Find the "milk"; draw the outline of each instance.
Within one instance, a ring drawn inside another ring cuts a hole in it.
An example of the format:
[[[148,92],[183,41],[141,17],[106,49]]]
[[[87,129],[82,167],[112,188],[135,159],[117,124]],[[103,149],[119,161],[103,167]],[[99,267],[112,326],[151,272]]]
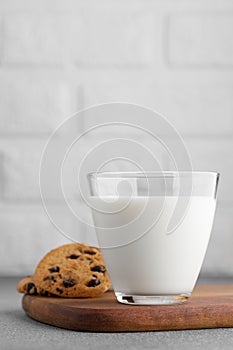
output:
[[[91,197],[91,203],[97,210],[93,209],[92,214],[98,239],[108,271],[116,293],[131,294],[136,295],[187,294],[191,293],[201,268],[209,240],[215,211],[216,201],[211,197],[192,196],[183,219],[173,232],[167,233],[167,227],[178,200],[176,196],[170,197],[135,197],[131,198],[123,197],[117,200],[113,198]],[[188,200],[184,196],[183,200]]]

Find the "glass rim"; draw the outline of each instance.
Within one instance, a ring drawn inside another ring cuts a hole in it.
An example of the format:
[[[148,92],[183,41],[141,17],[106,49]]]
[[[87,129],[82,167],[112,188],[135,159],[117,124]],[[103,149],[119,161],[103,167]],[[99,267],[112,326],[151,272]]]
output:
[[[217,179],[220,175],[221,174],[219,172],[209,171],[108,171],[110,172],[106,171],[104,172],[91,172],[87,174],[88,179],[89,178],[98,178],[96,177],[103,178],[174,178],[188,176],[215,176]]]

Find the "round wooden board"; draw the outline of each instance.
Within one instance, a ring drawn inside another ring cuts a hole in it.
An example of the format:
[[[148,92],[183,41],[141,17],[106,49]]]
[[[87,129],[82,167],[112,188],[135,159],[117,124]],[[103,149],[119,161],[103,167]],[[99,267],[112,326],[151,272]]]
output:
[[[80,331],[103,332],[122,332],[145,331],[168,330],[194,329],[207,328],[233,327],[233,285],[210,285],[206,286],[197,286],[191,298],[186,303],[182,304],[163,306],[138,306],[126,305],[118,303],[112,291],[110,291],[97,298],[77,299],[67,299],[27,295],[23,297],[22,305],[27,315],[36,320],[47,324],[67,329]]]

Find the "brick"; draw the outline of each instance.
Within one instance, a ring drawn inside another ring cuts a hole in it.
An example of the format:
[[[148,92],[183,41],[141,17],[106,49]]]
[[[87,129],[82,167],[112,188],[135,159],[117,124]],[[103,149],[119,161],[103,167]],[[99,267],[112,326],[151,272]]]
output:
[[[4,189],[4,179],[5,181],[4,176],[4,160],[3,155],[4,154],[0,153],[0,195],[1,199],[3,197]]]
[[[0,255],[0,275],[23,275],[32,274],[37,264],[46,252],[58,246],[70,242],[66,237],[62,236],[52,224],[41,206],[19,207],[14,206],[12,207],[2,207],[0,215],[1,236]],[[62,210],[60,210],[60,215],[63,215],[63,222],[69,232],[73,222],[64,216]]]
[[[1,203],[0,208],[1,246],[0,247],[0,275],[24,275],[31,274],[40,260],[48,251],[57,247],[63,244],[70,243],[74,241],[88,243],[95,246],[97,242],[94,229],[92,227],[92,232],[87,231],[87,226],[81,221],[91,220],[90,214],[86,205],[77,200],[72,206],[79,216],[78,220],[66,205],[65,203],[61,205],[54,202],[46,206],[50,216],[50,220],[41,203],[39,204],[7,204]]]
[[[168,27],[168,61],[172,64],[183,66],[195,65],[200,66],[206,65],[227,66],[232,66],[233,58],[233,13],[225,12],[200,13],[195,14],[186,13],[180,14],[175,14],[170,16]]]
[[[148,94],[146,93],[146,89],[140,88],[118,87],[109,85],[111,86],[94,86],[84,89],[84,106],[91,106],[89,105],[95,106],[86,112],[84,118],[84,128],[89,130],[94,125],[99,127],[95,130],[91,130],[89,134],[90,138],[97,137],[100,141],[103,134],[104,139],[115,136],[127,138],[129,136],[140,138],[146,137],[151,132],[157,135],[162,134],[169,133],[169,132],[165,118],[160,118],[151,111],[146,109],[146,107],[153,108],[149,103],[142,102],[148,100]],[[105,103],[107,102],[107,105],[103,106],[98,106],[98,104]],[[147,86],[147,90],[149,90],[152,96],[151,88]],[[126,103],[117,105],[118,101]],[[116,103],[111,105],[111,102],[115,102]],[[110,125],[103,125],[105,124],[112,124]],[[139,108],[144,106],[145,108]]]
[[[84,102],[86,106],[112,101],[130,102],[151,108],[163,114],[182,135],[223,135],[233,133],[233,122],[232,118],[233,110],[233,103],[231,97],[233,93],[233,86],[226,81],[225,83],[216,81],[212,84],[207,82],[185,82],[178,84],[168,81],[167,84],[153,85],[149,84],[138,87],[136,82],[131,85],[126,85],[119,82],[118,85],[111,83],[103,85],[92,85],[84,87]]]
[[[69,200],[77,199],[77,176],[80,163],[89,148],[86,145],[77,143],[77,147],[72,148],[66,159],[62,169],[62,163],[66,153],[71,145],[73,139],[69,137],[66,142],[62,137],[53,139],[52,147],[49,146],[48,150],[43,154],[47,139],[36,139],[18,140],[18,142],[8,140],[4,142],[0,142],[0,161],[2,157],[2,170],[0,173],[3,179],[2,186],[2,197],[9,200],[32,201],[40,201],[41,197],[40,193],[39,180],[41,158],[43,153],[42,169],[41,178],[41,185],[43,194],[46,199],[53,201],[64,202],[63,193],[61,187],[61,180],[62,182],[65,195]],[[62,177],[60,176],[63,168]]]
[[[0,153],[3,159],[3,179],[4,185],[3,189],[4,193],[4,198],[8,199],[27,200],[40,200],[39,178],[40,164],[43,150],[47,140],[34,140],[30,139],[28,140],[22,140],[17,142],[2,142],[0,145]],[[47,163],[48,171],[46,171],[46,197],[53,199],[55,198],[59,199],[61,197],[61,193],[57,194],[57,188],[52,184],[56,184],[55,180],[54,161],[57,155],[59,157],[59,144],[61,148],[62,141],[58,139],[55,147],[50,155],[49,163]],[[61,176],[59,171],[57,176]],[[49,168],[50,164],[52,168]]]
[[[85,166],[90,171],[129,171],[150,170],[159,170],[160,167],[164,168],[166,159],[165,156],[165,151],[161,143],[149,137],[140,138],[133,134],[128,137],[123,137],[117,141],[119,133],[115,132],[115,137],[108,139],[108,135],[100,133],[98,136],[101,141],[93,145],[93,149],[90,143],[89,146],[90,153]],[[106,142],[102,143],[105,138]]]
[[[158,104],[163,112],[182,135],[228,135],[233,132],[233,122],[232,118],[233,108],[233,104],[231,98],[233,91],[233,87],[229,84],[213,84],[209,83],[205,84],[198,83],[191,85],[187,84],[170,86],[169,88],[163,90],[164,94]]]
[[[3,55],[3,19],[1,15],[0,17],[0,64],[2,63]]]
[[[137,106],[133,106],[121,104],[117,109],[115,105],[98,106],[87,110],[81,115],[84,121],[83,137],[85,140],[83,147],[83,156],[80,160],[85,159],[87,170],[92,171],[99,169],[107,171],[121,170],[139,170],[140,165],[143,168],[153,170],[155,166],[158,171],[158,164],[154,161],[153,156],[156,155],[158,161],[164,165],[164,149],[161,144],[156,138],[158,128],[158,124],[156,130],[151,128],[150,120],[154,121],[154,114],[150,111],[146,111],[142,109],[138,110]],[[74,161],[77,160],[77,155],[75,155]],[[79,152],[79,156],[81,152],[79,146]],[[155,131],[155,135],[150,135],[154,133]],[[126,158],[120,160],[119,158]],[[149,123],[146,122],[150,119]]]
[[[34,135],[51,133],[59,124],[62,120],[68,116],[69,110],[69,90],[67,86],[60,82],[54,82],[48,79],[40,79],[27,75],[27,77],[11,75],[0,79],[0,105],[1,109],[0,128],[0,133],[3,134],[35,134]]]
[[[231,185],[233,167],[233,163],[232,154],[233,143],[231,138],[221,139],[209,138],[211,139],[200,139],[202,138],[190,139],[186,138],[185,141],[188,150],[193,164],[193,169],[197,171],[215,171],[220,172],[220,180],[218,196],[219,200],[224,200],[228,201],[232,199],[233,195],[233,189]]]
[[[28,198],[32,199],[39,198],[39,185],[38,185],[40,157],[41,155],[43,144],[36,142],[32,142],[31,140],[27,142],[10,143],[12,142],[1,142],[0,147],[0,152],[3,159],[3,166],[4,198],[19,199],[24,199]]]
[[[77,64],[93,64],[110,65],[114,64],[125,65],[130,65],[139,64],[153,64],[156,58],[156,53],[159,55],[159,48],[156,52],[156,42],[160,46],[161,32],[159,22],[156,16],[134,10],[129,12],[109,10],[105,10],[105,14],[97,11],[84,17],[84,21],[83,32],[76,36],[77,42],[82,44],[74,46]]]
[[[205,260],[203,264],[202,273],[203,275],[222,276],[233,276],[233,268],[232,270],[233,262],[233,257],[232,253],[233,239],[232,232],[233,222],[233,218],[232,213],[233,209],[232,205],[227,207],[222,207],[220,204],[216,211],[215,219],[213,227],[213,231],[211,237]]]
[[[67,139],[61,138],[55,139],[47,148],[43,156],[41,171],[41,188],[43,193],[46,198],[62,202],[65,198],[69,201],[77,200],[79,197],[78,188],[78,173],[81,163],[89,148],[87,147],[85,142],[75,142],[72,146],[72,143],[77,136],[77,132],[76,135],[68,135]]]
[[[63,61],[64,36],[62,30],[63,28],[61,16],[49,16],[22,14],[10,14],[12,15],[7,15],[4,21],[4,62],[11,63],[30,63],[41,64],[45,63],[52,64],[57,64]]]
[[[127,140],[124,141],[120,140],[111,140],[112,136],[105,138],[102,133],[99,134],[91,134],[89,138],[84,141],[86,142],[77,143],[72,149],[65,163],[63,172],[64,178],[63,187],[68,200],[77,199],[81,199],[81,195],[79,191],[79,185],[84,193],[89,193],[87,186],[86,174],[92,171],[117,171],[122,170],[129,171],[142,169],[153,170],[159,170],[159,163],[162,167],[166,167],[163,148],[158,142],[145,139],[141,140],[131,137]],[[79,171],[81,171],[81,184],[79,184]],[[82,207],[81,205],[75,212],[79,213]],[[52,183],[49,183],[48,187],[52,187]],[[119,159],[119,157],[125,158],[127,159]],[[113,138],[117,137],[116,133]],[[105,139],[108,141],[105,143]]]
[[[120,64],[124,65],[153,63],[155,58],[157,36],[160,43],[160,31],[156,29],[156,21],[153,15],[134,11],[130,13],[119,11],[109,10],[105,9],[104,17],[103,12],[93,11],[79,15],[32,15],[26,14],[22,15],[16,14],[8,15],[5,20],[4,31],[4,57],[3,62],[8,63],[50,64],[61,64],[68,61],[72,61],[82,65],[109,65]]]
[[[144,169],[151,170],[159,170],[161,168],[166,169],[170,164],[171,160],[161,143],[148,137],[138,139],[137,135],[131,135],[122,140],[122,131],[117,129],[117,133],[110,135],[108,131],[103,134],[101,129],[99,133],[91,133],[89,137],[82,141],[75,143],[68,154],[63,165],[62,179],[64,192],[68,200],[78,199],[82,198],[79,192],[79,185],[84,192],[89,192],[87,188],[86,173],[97,170],[102,171],[115,171],[123,170],[128,171]],[[61,191],[56,191],[57,187],[53,188],[55,182],[54,177],[54,171],[52,163],[54,162],[56,156],[52,151],[52,162],[48,159],[48,163],[51,168],[48,168],[47,176],[43,176],[43,190],[47,195],[57,200],[61,199]],[[79,184],[79,171],[81,171],[81,180],[85,181]],[[59,153],[59,146],[55,145],[55,152]],[[114,140],[120,136],[121,140]],[[74,211],[79,213],[80,208]],[[58,174],[60,176],[60,168]],[[71,145],[71,140],[68,144]],[[60,140],[58,142],[60,146]]]

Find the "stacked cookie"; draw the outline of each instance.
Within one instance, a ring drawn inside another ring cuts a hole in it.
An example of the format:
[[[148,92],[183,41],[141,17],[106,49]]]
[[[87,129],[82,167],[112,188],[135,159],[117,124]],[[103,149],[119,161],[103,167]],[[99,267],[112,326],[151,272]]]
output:
[[[111,284],[101,253],[99,249],[91,246],[77,243],[73,243],[62,246],[49,252],[40,262],[37,267],[33,276],[22,279],[18,284],[17,289],[20,293],[45,295],[50,296],[55,296],[75,298],[76,297],[95,297],[103,293],[108,290]]]

